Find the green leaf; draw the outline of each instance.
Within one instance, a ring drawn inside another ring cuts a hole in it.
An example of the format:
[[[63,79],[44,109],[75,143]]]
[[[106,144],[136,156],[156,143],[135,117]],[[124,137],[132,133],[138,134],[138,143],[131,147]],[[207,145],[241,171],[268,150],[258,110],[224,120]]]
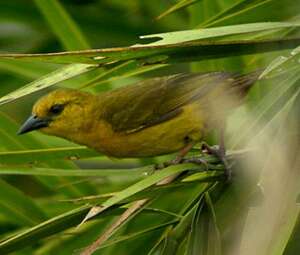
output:
[[[179,1],[168,9],[161,14],[156,18],[157,20],[162,18],[174,12],[187,7],[201,0],[181,0]]]
[[[293,230],[292,229],[292,233],[288,236],[286,237],[290,237],[283,253],[283,255],[291,255],[298,254],[296,253],[300,250],[299,241],[300,232],[299,219],[299,213],[298,216],[296,220],[296,223]],[[298,203],[298,207],[299,209],[299,205]]]
[[[129,60],[131,61],[122,62],[114,67],[110,68],[109,69],[102,72],[97,76],[94,78],[83,84],[81,84],[79,88],[82,89],[89,87],[98,86],[108,82],[110,83],[122,79],[138,75],[143,73],[146,72],[158,69],[167,66],[167,64],[154,64],[148,63],[150,64],[144,64],[139,61]]]
[[[292,47],[295,43],[299,43],[300,39],[280,40],[281,43],[273,40],[269,41],[238,41],[216,42],[212,43],[206,42],[202,42],[187,44],[186,42],[218,36],[245,32],[246,28],[248,33],[250,31],[259,31],[284,27],[292,27],[299,26],[299,23],[274,23],[258,23],[233,26],[232,27],[214,28],[200,31],[196,30],[185,31],[147,36],[144,38],[149,38],[155,36],[160,36],[164,38],[161,41],[143,46],[137,46],[125,48],[107,49],[101,50],[83,51],[71,53],[37,54],[2,55],[2,57],[9,58],[34,58],[42,60],[66,60],[71,59],[72,61],[77,60],[81,61],[87,58],[86,62],[91,62],[91,59],[97,58],[98,61],[109,64],[114,61],[143,58],[145,63],[150,60],[147,57],[159,54],[167,54],[168,58],[163,61],[166,62],[181,61],[191,57],[203,59],[206,57],[213,58],[222,57],[229,55],[247,54],[256,52],[277,50]],[[75,76],[89,71],[95,69],[98,65],[84,64],[72,64],[51,73],[39,79],[12,93],[0,98],[0,104],[6,103],[31,93],[38,91]],[[176,43],[171,48],[168,44]],[[99,60],[99,54],[103,55]],[[157,61],[161,61],[159,57]]]
[[[71,78],[89,71],[97,67],[97,65],[83,64],[71,64],[59,69],[44,76],[11,93],[1,98],[0,99],[0,105],[5,103],[10,102],[24,96],[35,92],[44,89],[57,83]]]
[[[187,181],[192,181],[197,180],[206,182],[199,185],[197,185],[193,191],[187,194],[185,199],[186,203],[181,207],[180,211],[180,215],[183,215],[180,220],[180,221],[174,228],[166,230],[158,240],[152,249],[152,250],[148,253],[152,255],[159,251],[159,254],[169,255],[173,255],[177,251],[181,249],[182,245],[186,242],[188,234],[190,230],[191,223],[197,207],[197,202],[202,199],[204,193],[214,186],[217,179],[213,180],[208,176],[214,175],[214,172],[208,171],[210,172],[196,173],[191,175],[181,180],[181,184]],[[216,177],[220,177],[219,173],[215,173]],[[166,204],[170,195],[166,197]],[[201,180],[200,174],[203,176]],[[197,176],[195,179],[195,174]],[[183,190],[183,188],[180,189]]]
[[[156,38],[162,38],[158,41],[146,45],[148,46],[158,46],[177,43],[175,44],[186,42],[205,39],[238,34],[243,34],[253,32],[257,32],[276,29],[284,28],[299,27],[300,23],[298,22],[263,22],[259,23],[253,23],[227,26],[211,28],[203,29],[198,29],[182,31],[171,32],[169,33],[155,34],[143,36],[139,37],[143,39]]]
[[[49,25],[53,31],[62,43],[67,50],[71,50],[86,49],[90,47],[87,41],[84,37],[82,33],[70,16],[64,9],[62,5],[56,0],[36,0],[34,1],[41,12],[49,24]]]
[[[159,195],[171,192],[176,191],[176,189],[182,188],[190,184],[193,185],[194,183],[189,182],[190,183],[185,183],[181,182],[180,183],[164,185],[160,185],[148,188],[132,196],[128,199],[125,199],[125,200],[121,202],[125,204],[135,201],[140,200],[146,198],[153,198],[158,196]],[[101,203],[106,199],[111,197],[117,194],[117,192],[113,192],[111,193],[106,193],[98,195],[94,195],[90,196],[82,197],[71,199],[67,199],[63,200],[64,202],[83,203],[92,203],[96,205],[97,204]],[[209,182],[209,176],[208,178],[204,178],[200,181],[196,183],[199,183],[202,181],[205,182]],[[166,210],[156,209],[152,209],[155,210],[160,211],[164,211]],[[175,215],[174,213],[173,216]]]
[[[0,152],[0,164],[26,164],[38,162],[46,162],[54,160],[75,160],[99,156],[99,153],[98,153],[83,146],[78,146],[74,147],[66,147],[50,148],[46,148],[26,150],[22,150],[6,151]]]
[[[39,241],[43,238],[48,237],[52,235],[75,226],[79,224],[86,213],[87,213],[91,206],[85,205],[51,218],[33,227],[19,233],[7,239],[0,242],[0,253],[3,254],[18,250],[25,246],[32,245]],[[108,211],[102,215],[101,219],[105,220],[105,218],[110,216],[119,215],[124,212],[125,209],[113,209]],[[148,211],[146,208],[145,212],[155,213],[160,214],[160,212],[154,211],[150,209]]]
[[[161,238],[159,243],[153,249],[150,253],[152,255],[157,248],[162,251],[160,253],[164,255],[171,255],[178,251],[180,245],[186,238],[190,230],[193,216],[197,208],[197,202],[203,198],[203,193],[213,185],[210,183],[199,187],[193,195],[192,203],[189,204],[186,208],[183,216],[178,224],[174,228],[169,230],[163,237],[163,239]],[[164,247],[158,247],[162,245]]]
[[[238,1],[229,1],[225,8],[215,15],[207,19],[198,26],[202,27],[221,26],[235,24],[240,24],[253,22],[268,21],[283,21],[290,20],[294,16],[298,15],[297,8],[299,5],[299,1],[289,0],[282,1],[272,0],[242,0]]]
[[[53,70],[54,69],[53,65],[45,64],[41,65],[41,63],[35,62],[26,61],[11,59],[3,59],[3,57],[0,61],[0,69],[13,74],[30,79],[35,79]]]
[[[171,220],[171,221],[156,225],[152,227],[144,229],[141,231],[136,232],[128,235],[122,236],[115,238],[110,241],[108,241],[104,244],[97,249],[99,249],[115,245],[120,242],[122,242],[130,239],[134,239],[140,236],[141,235],[154,231],[158,229],[164,228],[168,226],[172,225],[178,222],[178,218],[177,220],[175,219],[176,220]]]
[[[262,75],[264,77],[271,76],[286,69],[286,66],[290,66],[292,63],[292,70],[291,70],[276,82],[271,88],[270,92],[258,102],[256,102],[256,107],[250,112],[251,116],[256,116],[254,117],[246,118],[244,122],[240,125],[239,129],[240,131],[238,136],[234,136],[229,143],[231,144],[231,148],[236,148],[240,146],[245,139],[250,137],[254,134],[254,130],[261,129],[264,123],[266,124],[272,120],[278,111],[274,111],[274,109],[279,104],[283,105],[281,107],[279,108],[283,108],[283,106],[289,100],[285,98],[290,98],[294,94],[290,92],[294,90],[300,77],[299,73],[300,67],[295,64],[299,57],[299,53],[296,51],[297,54],[292,54],[291,58],[284,58],[283,62],[281,57],[277,59],[272,63],[270,65]],[[259,131],[256,132],[256,136]]]
[[[53,235],[53,234],[58,233],[63,230],[67,229],[79,223],[83,216],[88,210],[89,206],[82,206],[66,213],[59,215],[41,223],[41,224],[37,225],[7,239],[0,242],[0,253],[3,254],[18,250],[25,246],[30,245],[34,243],[42,238]]]
[[[299,26],[264,30],[249,33],[246,29],[240,34],[233,34],[235,27],[229,26],[226,35],[196,39],[182,38],[184,29],[192,29],[194,25],[221,26],[256,22],[297,20],[299,1],[289,0],[282,1],[274,0],[202,0],[189,8],[191,15],[186,12],[178,12],[159,22],[150,23],[154,17],[168,9],[168,4],[158,4],[151,1],[79,1],[39,1],[45,4],[44,10],[25,1],[13,0],[0,3],[1,52],[45,53],[59,51],[62,47],[80,47],[76,33],[67,22],[71,15],[89,40],[100,48],[153,41],[157,38],[150,38],[137,43],[134,37],[140,34],[170,31],[179,32],[170,44],[150,46],[146,44],[141,46],[35,55],[8,55],[0,61],[2,88],[0,95],[4,95],[21,86],[25,80],[35,79],[51,71],[34,61],[74,64],[74,63],[99,64],[104,69],[95,67],[78,79],[64,82],[58,85],[74,88],[87,88],[94,93],[126,85],[144,77],[126,78],[153,70],[145,76],[157,76],[189,70],[186,61],[197,61],[198,72],[217,71],[223,70],[244,72],[265,66],[280,55],[289,59],[277,58],[262,75],[267,79],[274,79],[259,87],[260,81],[249,94],[247,107],[254,110],[254,119],[247,126],[239,125],[244,122],[247,114],[240,114],[237,122],[227,121],[235,127],[234,138],[253,127],[254,135],[262,136],[270,129],[276,129],[283,112],[289,111],[299,99],[298,58],[273,51],[294,48],[300,44]],[[115,217],[120,215],[130,204],[123,204],[142,198],[151,198],[152,215],[147,208],[130,220],[106,243],[117,241],[112,245],[95,253],[105,255],[146,254],[152,249],[152,255],[162,254],[167,244],[171,255],[186,255],[188,234],[194,214],[191,210],[203,191],[203,187],[211,187],[209,191],[214,205],[207,203],[207,212],[215,212],[222,239],[222,253],[234,254],[232,247],[240,247],[240,240],[245,241],[245,251],[253,247],[256,251],[260,245],[269,247],[267,254],[281,254],[290,237],[297,214],[284,213],[295,207],[295,201],[287,199],[280,203],[279,196],[290,198],[298,193],[298,189],[290,189],[293,185],[282,183],[290,172],[298,173],[297,168],[282,167],[284,174],[280,180],[280,186],[273,189],[278,195],[269,204],[276,205],[281,209],[276,226],[268,232],[257,222],[266,222],[260,213],[249,226],[258,245],[247,245],[248,236],[242,230],[248,229],[245,221],[249,208],[252,204],[252,195],[257,179],[250,186],[248,173],[256,173],[257,158],[246,164],[230,157],[230,162],[236,163],[232,181],[223,185],[217,200],[213,196],[215,190],[214,181],[222,185],[222,180],[213,176],[223,174],[215,169],[209,178],[208,173],[183,172],[177,182],[161,187],[153,185],[126,198],[110,207],[93,220],[79,228],[69,228],[79,224],[93,204],[98,205],[109,198],[97,197],[102,193],[116,195],[134,181],[148,178],[136,172],[132,173],[128,168],[138,165],[137,161],[129,160],[110,163],[111,159],[97,158],[71,162],[73,158],[89,158],[94,154],[81,147],[67,152],[67,146],[72,146],[62,140],[33,133],[18,138],[15,133],[23,116],[30,106],[20,101],[2,106],[0,114],[0,162],[4,180],[18,188],[50,217],[58,216],[53,222],[49,220],[33,228],[23,229],[31,223],[0,207],[0,238],[10,238],[0,244],[0,255],[12,251],[18,254],[71,254],[88,245],[99,236]],[[75,204],[57,201],[74,199],[91,204],[82,211],[78,208],[70,212]],[[299,149],[288,146],[287,140],[283,138],[282,151],[296,157]],[[286,126],[283,133],[297,142],[298,131]],[[278,171],[271,169],[270,173],[264,174],[266,182],[272,183]],[[115,166],[118,170],[97,173],[90,168],[110,168],[107,164]],[[266,104],[261,104],[260,112],[255,110],[268,90],[272,90]],[[289,115],[285,122],[299,123],[299,111],[294,115]],[[264,163],[266,154],[273,150],[272,144],[278,140],[277,134],[266,151],[261,151]],[[271,242],[261,242],[257,233],[272,233],[263,235]],[[276,213],[266,210],[266,219],[272,218]],[[186,3],[194,0],[177,0],[169,4]],[[293,180],[296,188],[300,186],[296,174]],[[283,159],[282,154],[277,157],[271,157],[270,161]],[[87,171],[75,169],[74,173],[72,167],[85,167]],[[171,156],[163,156],[157,160],[168,160]],[[24,101],[34,99],[35,95],[29,95]],[[298,254],[298,246],[289,253]],[[84,182],[92,188],[82,189]],[[42,12],[50,27],[43,22]],[[296,231],[293,240],[295,244],[298,240]],[[181,221],[171,224],[171,218]],[[143,164],[149,163],[149,159],[142,159]],[[242,181],[241,172],[247,175]],[[1,196],[7,195],[4,189]],[[10,119],[3,117],[4,112]],[[20,250],[26,245],[31,247]],[[67,19],[63,20],[68,10]],[[62,3],[65,9],[61,12]],[[167,66],[162,70],[157,68]],[[83,200],[90,197],[95,199]],[[61,216],[66,212],[66,217]]]
[[[107,177],[111,176],[120,177],[124,176],[124,177],[128,176],[139,178],[146,177],[152,169],[152,167],[137,168],[127,169],[84,169],[82,170],[68,169],[41,168],[15,167],[10,167],[0,166],[0,175],[22,175],[45,176],[66,176],[89,177],[93,176],[96,177]]]
[[[296,68],[300,66],[296,63],[300,61],[300,46],[290,52],[290,54],[286,56],[280,56],[273,60],[267,67],[261,75],[260,78],[262,78],[267,77],[265,78],[271,77],[277,73],[287,72]]]
[[[195,168],[199,170],[204,169],[203,166],[198,166],[198,167],[193,164],[183,164],[181,165],[176,165],[168,167],[160,171],[155,172],[154,174],[143,180],[134,184],[127,188],[119,192],[114,196],[109,199],[97,207],[93,207],[87,215],[84,220],[85,221],[95,216],[104,211],[108,208],[137,193],[153,185],[169,176],[177,174],[186,170],[195,169]]]
[[[207,20],[198,26],[201,27],[205,27],[212,26],[217,23],[221,23],[222,25],[222,21],[238,16],[242,15],[250,10],[254,9],[271,1],[269,0],[257,0],[251,1],[245,0],[241,0],[235,2],[231,5],[217,14]]]
[[[192,225],[188,247],[187,255],[221,255],[221,243],[218,228],[216,222],[216,217],[214,211],[213,205],[208,193],[206,191],[204,198],[199,201],[197,209],[195,212]]]
[[[0,193],[2,194],[0,197],[0,202],[1,214],[7,215],[9,221],[13,220],[21,225],[30,226],[34,225],[44,220],[46,216],[42,209],[34,202],[34,200],[24,194],[20,191],[3,180],[0,179]]]
[[[288,48],[297,46],[297,41],[299,45],[299,38],[288,39],[276,38],[272,38],[272,40],[249,40],[247,35],[251,32],[271,31],[276,29],[285,28],[299,28],[300,22],[263,22],[261,23],[254,23],[228,26],[213,28],[189,30],[165,33],[140,36],[141,39],[161,39],[155,42],[146,44],[138,44],[128,47],[124,47],[88,50],[81,51],[38,54],[0,54],[0,58],[15,58],[45,61],[57,63],[72,63],[76,62],[83,63],[96,63],[109,65],[113,65],[119,61],[137,59],[142,59],[146,65],[155,55],[156,61],[150,61],[151,64],[161,63],[165,63],[186,58],[191,60],[191,57],[201,59],[206,58],[230,56],[240,54],[253,53],[261,52],[256,47],[264,47],[263,50],[266,51]],[[240,35],[239,40],[216,40],[225,37],[223,36]],[[276,42],[282,42],[281,45],[272,45]],[[192,56],[188,54],[197,54]],[[230,46],[234,47],[234,51]],[[245,53],[245,47],[247,50]]]

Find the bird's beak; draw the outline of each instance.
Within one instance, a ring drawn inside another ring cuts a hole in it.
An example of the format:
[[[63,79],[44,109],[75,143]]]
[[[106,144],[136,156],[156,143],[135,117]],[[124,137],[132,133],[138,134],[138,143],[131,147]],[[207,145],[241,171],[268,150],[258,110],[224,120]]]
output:
[[[47,127],[49,123],[49,119],[46,119],[40,118],[35,115],[31,115],[24,123],[18,131],[17,134],[19,135],[30,132],[31,131],[39,129],[45,127]]]

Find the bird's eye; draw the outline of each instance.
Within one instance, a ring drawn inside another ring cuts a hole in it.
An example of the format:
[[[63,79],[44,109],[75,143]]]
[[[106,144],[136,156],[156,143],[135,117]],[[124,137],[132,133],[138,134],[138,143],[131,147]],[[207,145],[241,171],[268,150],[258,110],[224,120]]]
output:
[[[51,107],[49,110],[49,112],[56,115],[61,113],[63,111],[64,107],[64,105],[60,104],[56,104],[52,106]]]

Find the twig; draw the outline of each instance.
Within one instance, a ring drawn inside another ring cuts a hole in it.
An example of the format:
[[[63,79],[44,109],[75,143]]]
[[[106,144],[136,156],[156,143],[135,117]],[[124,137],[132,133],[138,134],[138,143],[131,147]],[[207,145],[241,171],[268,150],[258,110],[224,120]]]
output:
[[[94,242],[84,250],[81,254],[82,255],[89,255],[96,251],[98,247],[102,245],[105,241],[109,239],[110,236],[114,233],[116,229],[126,221],[131,216],[148,202],[148,199],[142,199],[144,200],[139,200],[137,201],[124,212],[108,229]]]
[[[104,242],[110,238],[117,228],[123,224],[140,209],[150,200],[146,198],[147,199],[138,200],[125,211],[113,224],[109,226],[101,236],[89,246],[84,249],[80,254],[81,255],[90,255],[100,247]],[[167,177],[156,184],[157,185],[163,185],[171,183],[172,181],[176,179],[179,174],[175,174],[175,175]]]

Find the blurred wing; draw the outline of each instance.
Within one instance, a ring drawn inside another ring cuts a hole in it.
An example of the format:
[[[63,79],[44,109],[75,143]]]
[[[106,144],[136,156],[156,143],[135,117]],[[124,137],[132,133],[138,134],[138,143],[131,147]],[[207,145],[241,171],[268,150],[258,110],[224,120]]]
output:
[[[114,131],[119,132],[134,132],[157,124],[173,118],[182,113],[182,107],[195,101],[199,101],[218,86],[232,84],[234,80],[230,74],[222,72],[213,72],[215,73],[197,74],[180,74],[169,76],[150,79],[133,85],[124,87],[107,93],[104,99],[105,111],[102,117],[111,124]]]

